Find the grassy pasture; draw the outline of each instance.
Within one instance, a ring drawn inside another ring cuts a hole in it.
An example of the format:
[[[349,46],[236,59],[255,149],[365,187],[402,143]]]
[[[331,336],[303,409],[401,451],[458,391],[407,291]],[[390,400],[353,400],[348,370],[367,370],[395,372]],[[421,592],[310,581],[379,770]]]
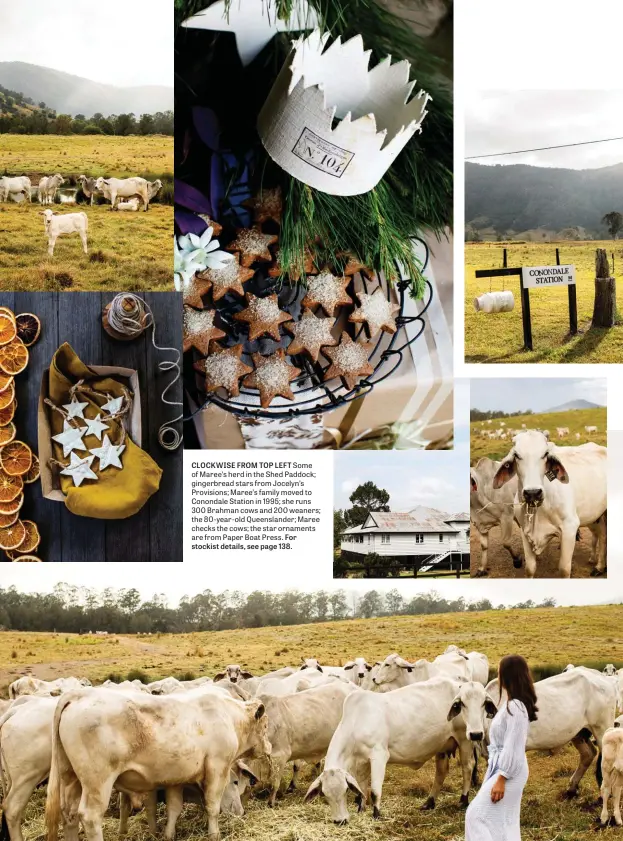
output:
[[[127,213],[110,211],[110,204],[60,209],[60,213],[83,210],[88,216],[88,255],[83,254],[79,235],[60,236],[57,240],[53,258],[47,256],[47,240],[40,205],[33,204],[0,204],[0,291],[97,291],[112,290],[135,291],[170,291],[172,287],[172,252],[173,206],[152,203],[148,212]]]
[[[606,248],[612,269],[612,252],[615,257],[614,276],[619,279],[617,296],[619,310],[623,313],[623,286],[621,282],[621,268],[623,264],[623,243],[609,241],[564,242],[556,243],[465,243],[465,361],[491,363],[541,362],[554,363],[582,362],[613,363],[623,361],[623,322],[611,329],[590,329],[594,299],[595,248]],[[534,351],[523,351],[519,277],[493,278],[475,279],[475,270],[502,267],[503,247],[508,249],[508,267],[554,265],[556,245],[560,250],[561,264],[575,264],[576,276],[579,334],[569,338],[568,294],[566,288],[532,289],[530,295]],[[473,298],[491,290],[496,292],[505,288],[514,292],[515,308],[511,313],[486,314],[474,312]]]
[[[493,665],[504,654],[515,650],[527,656],[538,677],[559,671],[569,662],[599,666],[609,661],[623,666],[623,605],[485,612],[421,617],[399,617],[310,625],[191,634],[99,638],[70,635],[9,632],[0,634],[0,684],[6,684],[29,667],[35,675],[51,677],[69,673],[86,675],[99,681],[112,672],[124,677],[132,670],[142,670],[152,679],[172,673],[211,674],[228,662],[238,662],[253,671],[261,672],[288,664],[296,664],[301,656],[313,655],[328,662],[342,662],[358,653],[374,660],[396,649],[409,658],[434,656],[451,643],[486,651]],[[445,841],[463,838],[463,813],[457,807],[460,779],[458,764],[454,761],[435,813],[419,810],[432,782],[433,763],[418,771],[389,765],[385,783],[382,821],[373,822],[369,810],[358,816],[352,804],[350,826],[334,829],[327,807],[321,800],[305,806],[301,797],[315,772],[305,767],[298,792],[286,794],[273,811],[260,796],[249,799],[245,818],[220,818],[223,841],[325,841],[326,837],[348,841],[405,841],[417,838],[426,841]],[[578,800],[569,803],[559,798],[576,764],[575,750],[568,748],[557,754],[529,754],[530,774],[522,809],[523,837],[532,841],[588,841],[592,837],[597,789],[592,770],[586,776]],[[25,841],[34,841],[46,836],[43,818],[44,792],[38,789],[29,805],[24,828]],[[186,806],[178,825],[177,839],[196,841],[205,837],[205,822],[195,806]],[[142,812],[130,820],[129,841],[146,841],[149,832]],[[111,811],[105,820],[105,841],[116,841],[118,821]],[[620,830],[605,829],[603,839],[619,838]]]
[[[0,175],[9,174],[14,175],[29,174],[33,172],[69,174],[84,174],[95,177],[101,176],[126,177],[142,172],[160,173],[173,171],[173,138],[161,135],[124,137],[101,135],[72,135],[68,137],[55,135],[24,135],[2,134],[0,138]]]
[[[481,457],[488,457],[494,460],[501,460],[508,452],[512,443],[507,439],[496,440],[483,437],[482,431],[494,431],[500,427],[500,420],[504,421],[507,428],[520,429],[525,422],[527,429],[549,429],[551,441],[562,446],[577,445],[592,441],[603,446],[607,446],[607,408],[571,410],[571,411],[515,416],[509,418],[493,419],[491,425],[484,421],[471,422],[470,427],[470,456],[471,464],[475,464]],[[556,427],[569,427],[570,435],[559,440],[556,435]],[[598,433],[588,436],[585,430],[585,426],[597,425]],[[576,433],[580,434],[580,440],[575,438]]]

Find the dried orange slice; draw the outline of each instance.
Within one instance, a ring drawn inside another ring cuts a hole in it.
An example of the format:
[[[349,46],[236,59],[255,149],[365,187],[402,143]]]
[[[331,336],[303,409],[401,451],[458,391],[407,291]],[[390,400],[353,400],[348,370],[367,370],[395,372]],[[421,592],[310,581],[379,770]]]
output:
[[[0,514],[0,529],[5,528],[11,526],[18,520],[19,514],[19,509],[11,514]]]
[[[9,308],[5,306],[0,306],[0,313],[8,316],[11,320],[15,321],[15,315],[13,311]]]
[[[13,401],[15,396],[15,392],[14,383],[11,383],[9,387],[3,392],[0,392],[0,410],[8,407]]]
[[[0,312],[0,345],[5,345],[14,340],[17,334],[17,331],[15,319],[6,314]]]
[[[11,442],[15,438],[16,432],[16,428],[14,423],[10,422],[8,424],[0,428],[0,448]]]
[[[32,461],[31,466],[27,473],[22,477],[25,484],[29,484],[35,482],[40,476],[40,465],[38,457],[32,452]],[[0,508],[1,511],[1,505]]]
[[[36,550],[40,542],[40,535],[37,526],[33,521],[27,520],[21,520],[22,523],[25,529],[26,534],[23,541],[16,550],[17,552],[27,554],[31,553]]]
[[[28,473],[32,465],[32,452],[28,446],[20,441],[12,441],[0,450],[0,465],[3,471],[10,476],[23,476]]]
[[[17,405],[15,399],[5,408],[0,410],[0,427],[4,427],[9,425],[13,419]]]
[[[41,562],[41,559],[37,557],[32,555],[26,556],[19,556],[12,558],[13,562]]]
[[[19,496],[23,489],[23,479],[19,476],[10,476],[0,469],[0,504],[11,502]]]
[[[13,514],[20,511],[24,501],[24,495],[22,491],[13,501],[9,502],[4,502],[0,503],[0,514],[6,514],[4,515]]]
[[[0,371],[0,393],[3,393],[5,391],[13,384],[14,380],[13,376]]]
[[[28,350],[22,341],[17,336],[7,344],[0,346],[0,368],[6,373],[14,376],[22,372],[27,366],[29,359],[29,354]]]
[[[26,528],[19,518],[14,524],[4,528],[0,528],[0,548],[5,550],[16,549],[26,540]]]
[[[22,341],[27,348],[35,343],[39,337],[41,329],[41,323],[38,317],[31,313],[22,313],[16,316],[16,321],[17,335]]]

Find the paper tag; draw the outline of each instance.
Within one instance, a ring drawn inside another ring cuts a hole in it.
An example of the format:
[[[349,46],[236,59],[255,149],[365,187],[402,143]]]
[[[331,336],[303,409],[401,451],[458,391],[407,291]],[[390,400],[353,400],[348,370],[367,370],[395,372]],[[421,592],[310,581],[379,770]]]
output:
[[[557,474],[555,470],[551,469],[545,473],[546,477],[548,478],[550,482],[557,478]]]
[[[306,163],[319,170],[340,179],[354,157],[353,153],[325,140],[306,126],[302,132],[292,151],[296,156]]]

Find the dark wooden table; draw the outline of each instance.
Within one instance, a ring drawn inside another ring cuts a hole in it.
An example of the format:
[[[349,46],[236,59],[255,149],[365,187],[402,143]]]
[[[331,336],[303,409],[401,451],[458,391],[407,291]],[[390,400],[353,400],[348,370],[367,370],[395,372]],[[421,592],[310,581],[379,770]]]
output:
[[[136,369],[139,375],[142,418],[142,446],[163,470],[160,489],[136,515],[124,520],[102,520],[77,516],[70,513],[62,502],[43,499],[39,482],[25,486],[25,499],[21,516],[37,523],[42,539],[37,554],[45,561],[72,562],[143,562],[182,561],[182,446],[173,452],[166,451],[158,444],[157,435],[160,424],[178,415],[181,408],[164,405],[159,396],[173,374],[157,371],[158,362],[173,356],[156,351],[152,345],[150,329],[137,339],[127,342],[114,340],[104,331],[101,321],[102,309],[114,297],[114,293],[83,292],[35,293],[0,293],[0,305],[9,306],[15,313],[32,312],[40,318],[42,325],[40,338],[30,349],[30,360],[27,369],[15,378],[18,406],[14,420],[17,428],[16,440],[22,440],[37,452],[37,410],[42,373],[49,366],[54,353],[63,342],[68,342],[85,364],[112,365]],[[181,348],[182,322],[181,294],[157,292],[142,295],[153,311],[156,322],[156,341],[160,346]],[[181,400],[182,387],[180,381],[167,395],[170,400]]]

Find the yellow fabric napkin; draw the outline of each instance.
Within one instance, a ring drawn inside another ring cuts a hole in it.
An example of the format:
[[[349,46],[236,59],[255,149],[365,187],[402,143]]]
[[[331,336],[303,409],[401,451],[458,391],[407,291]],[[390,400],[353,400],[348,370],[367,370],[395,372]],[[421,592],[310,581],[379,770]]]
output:
[[[75,487],[70,476],[60,476],[61,488],[65,496],[66,507],[75,515],[104,519],[124,519],[138,512],[159,487],[162,471],[149,455],[134,443],[126,432],[125,449],[121,455],[123,470],[110,466],[100,472],[96,458],[90,468],[99,476],[98,481],[86,480],[79,487]],[[65,343],[54,353],[49,372],[48,395],[55,405],[61,406],[70,402],[69,388],[80,380],[84,380],[84,385],[99,393],[120,397],[124,393],[122,384],[110,376],[103,376],[95,372],[83,363],[69,344]],[[99,404],[89,394],[77,393],[77,400],[90,403],[84,411],[85,417],[92,418],[101,412],[102,420],[111,427],[101,435],[107,434],[114,445],[120,443],[122,430],[120,420],[112,420],[99,407],[107,401],[103,398]],[[52,435],[62,432],[64,420],[60,413],[48,408]],[[52,441],[54,456],[59,462],[68,463],[70,458],[63,458],[63,447]],[[95,435],[85,435],[82,440],[87,448],[102,446]],[[81,458],[88,456],[88,452],[76,451]]]

